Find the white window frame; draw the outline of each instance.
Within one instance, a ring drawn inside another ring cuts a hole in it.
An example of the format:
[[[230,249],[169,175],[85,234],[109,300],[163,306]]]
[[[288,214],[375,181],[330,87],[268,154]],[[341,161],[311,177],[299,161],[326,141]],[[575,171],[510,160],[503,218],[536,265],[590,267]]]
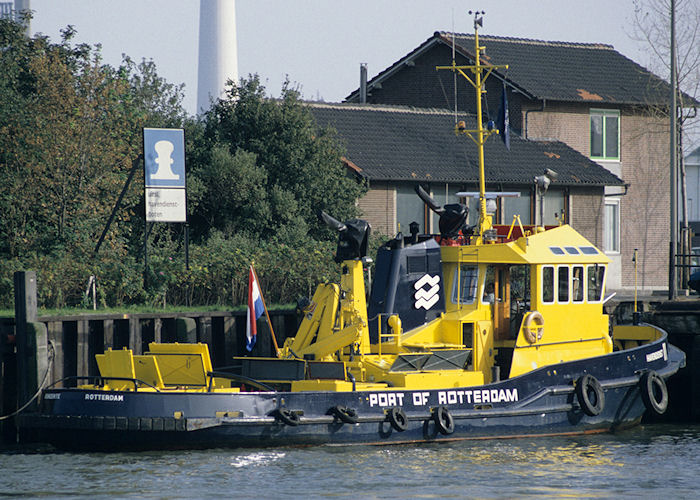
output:
[[[603,249],[606,254],[620,254],[620,233],[621,229],[620,218],[620,198],[606,198],[605,201],[604,220],[603,229]],[[614,220],[610,221],[608,214],[608,207],[615,207],[614,214]]]
[[[590,109],[589,124],[589,138],[590,158],[600,160],[620,161],[621,151],[620,135],[621,131],[621,119],[619,110],[601,109]],[[606,153],[606,117],[617,117],[617,157],[607,156]],[[593,116],[602,116],[602,156],[594,156],[591,146],[592,140],[591,120]]]
[[[543,304],[553,304],[556,302],[558,289],[557,288],[557,281],[558,275],[556,271],[557,266],[553,265],[546,265],[541,267],[540,274],[541,277],[540,282],[540,286],[539,295],[541,300]],[[545,280],[544,274],[546,269],[552,269],[552,300],[550,301],[545,300],[544,292]]]
[[[586,292],[586,267],[582,264],[575,264],[571,266],[570,279],[570,296],[571,302],[576,304],[580,304],[585,302],[587,297]],[[574,286],[576,281],[575,273],[576,269],[580,269],[581,275],[579,280],[578,287]],[[581,299],[577,300],[574,292],[577,288],[580,293]]]
[[[585,290],[586,296],[585,295],[586,302],[591,303],[600,303],[604,301],[605,292],[607,281],[607,266],[600,264],[595,265],[587,265],[585,271],[584,269],[585,274],[586,286]],[[603,268],[603,281],[600,285],[601,291],[599,300],[590,300],[589,296],[589,286],[590,284],[588,280],[589,273],[591,268],[596,269]]]
[[[571,302],[571,275],[572,277],[571,267],[568,265],[557,265],[556,270],[554,282],[555,282],[555,293],[554,297],[557,303],[562,304],[567,304]],[[560,279],[560,274],[562,271],[562,269],[566,269],[567,276],[565,281],[566,291],[567,296],[566,300],[560,300],[561,292],[562,288],[560,286],[561,282]]]

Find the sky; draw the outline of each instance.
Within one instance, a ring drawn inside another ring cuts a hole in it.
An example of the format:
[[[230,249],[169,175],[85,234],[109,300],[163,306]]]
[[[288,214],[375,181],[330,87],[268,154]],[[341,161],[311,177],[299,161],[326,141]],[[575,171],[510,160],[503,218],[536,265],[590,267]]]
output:
[[[236,10],[239,76],[258,74],[271,95],[277,96],[286,78],[301,91],[304,99],[340,102],[359,86],[359,66],[366,62],[370,78],[410,52],[437,31],[473,32],[473,19],[468,10],[486,10],[480,34],[560,41],[608,43],[643,66],[649,66],[649,55],[643,44],[631,38],[634,9],[633,0],[493,0],[487,1],[423,0],[236,0]],[[159,74],[172,84],[185,83],[184,105],[190,114],[196,111],[199,10],[200,0],[29,0],[34,14],[31,33],[41,32],[55,41],[60,40],[60,30],[71,24],[77,31],[75,41],[101,45],[105,63],[117,66],[125,53],[137,62],[144,58],[155,62]]]

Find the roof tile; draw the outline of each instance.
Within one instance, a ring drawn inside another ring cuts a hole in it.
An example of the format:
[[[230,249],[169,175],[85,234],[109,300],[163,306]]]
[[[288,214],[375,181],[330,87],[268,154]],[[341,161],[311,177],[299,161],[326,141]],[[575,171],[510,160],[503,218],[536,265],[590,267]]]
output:
[[[467,137],[454,134],[455,118],[451,111],[443,110],[367,105],[308,103],[319,126],[335,128],[347,149],[346,157],[372,181],[411,181],[478,183],[478,156],[476,144]],[[557,184],[571,186],[585,186],[624,185],[623,180],[560,141],[526,141],[516,134],[511,134],[509,152],[499,137],[491,137],[485,145],[486,183],[506,183],[512,185],[532,185],[534,176],[542,174],[546,167],[559,173]],[[475,128],[474,116],[460,116],[459,120],[466,120],[468,127]]]

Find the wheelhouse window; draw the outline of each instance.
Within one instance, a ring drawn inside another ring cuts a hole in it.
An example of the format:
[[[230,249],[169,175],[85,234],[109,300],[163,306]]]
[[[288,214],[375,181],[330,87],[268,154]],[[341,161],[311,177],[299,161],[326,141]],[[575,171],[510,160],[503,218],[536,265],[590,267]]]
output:
[[[618,199],[610,199],[605,201],[603,247],[604,251],[608,253],[620,253],[620,203]]]
[[[586,266],[580,265],[561,265],[559,266],[543,266],[542,271],[542,303],[551,304],[555,302],[563,304],[568,303],[599,302],[603,301],[605,266],[597,265]]]
[[[595,265],[593,266],[588,266],[587,271],[587,280],[588,302],[601,302],[604,288],[605,266]]]
[[[583,266],[574,266],[572,276],[572,298],[574,302],[583,302],[584,298],[584,277]]]
[[[559,266],[557,272],[558,270],[558,302],[565,303],[569,301],[569,268],[566,266]]]
[[[476,296],[478,280],[478,270],[477,266],[470,265],[468,266],[459,266],[455,270],[452,289],[452,302],[459,304],[473,304]]]
[[[554,303],[554,268],[551,266],[546,266],[542,268],[542,301],[545,303]]]
[[[619,149],[619,133],[620,113],[616,110],[590,110],[590,150],[591,158],[610,160],[620,160]]]

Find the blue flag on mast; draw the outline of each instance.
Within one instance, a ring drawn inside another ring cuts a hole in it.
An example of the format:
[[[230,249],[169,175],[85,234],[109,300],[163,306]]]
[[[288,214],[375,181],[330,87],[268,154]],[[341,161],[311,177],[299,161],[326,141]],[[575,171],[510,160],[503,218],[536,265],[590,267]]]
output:
[[[509,115],[506,85],[503,81],[503,86],[499,112],[498,111],[497,125],[501,138],[509,151],[510,149]]]

